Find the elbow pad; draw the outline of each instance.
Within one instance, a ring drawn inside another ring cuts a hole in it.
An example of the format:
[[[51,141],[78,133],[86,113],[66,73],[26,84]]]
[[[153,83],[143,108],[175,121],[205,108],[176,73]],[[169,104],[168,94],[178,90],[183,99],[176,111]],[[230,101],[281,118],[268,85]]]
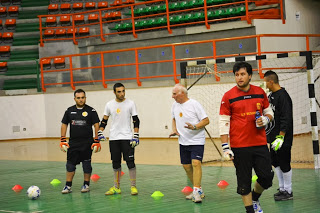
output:
[[[224,135],[229,134],[230,126],[230,116],[226,115],[220,115],[219,118],[219,129],[220,135]]]
[[[101,123],[100,123],[99,127],[101,127],[105,129],[106,125],[107,125],[108,119],[102,119]]]
[[[134,128],[139,128],[140,122],[140,121],[137,115],[133,116],[132,116]]]
[[[268,114],[272,116],[272,120],[271,118],[272,121],[274,117],[274,113],[269,103],[269,107],[265,108],[263,111],[263,115],[264,115]]]

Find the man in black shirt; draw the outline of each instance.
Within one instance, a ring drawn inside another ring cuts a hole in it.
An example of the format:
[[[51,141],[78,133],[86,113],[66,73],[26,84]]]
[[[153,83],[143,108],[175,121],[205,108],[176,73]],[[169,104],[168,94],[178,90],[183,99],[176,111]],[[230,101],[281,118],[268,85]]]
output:
[[[74,99],[77,104],[68,108],[65,112],[64,116],[62,120],[60,149],[64,152],[67,152],[66,175],[66,184],[62,191],[63,194],[72,193],[71,187],[76,168],[76,165],[82,163],[83,170],[84,174],[84,183],[80,191],[84,193],[90,191],[89,187],[90,183],[90,177],[92,172],[91,161],[92,152],[99,152],[101,148],[98,138],[99,122],[100,121],[97,112],[91,107],[86,104],[86,99],[85,92],[81,89],[79,89],[74,92]],[[70,124],[70,137],[68,144],[66,140],[66,135],[68,124]],[[93,139],[93,134],[92,125],[94,126],[95,132],[95,139]]]
[[[275,72],[271,71],[267,71],[264,75],[264,79],[267,87],[271,92],[268,97],[271,106],[274,112],[274,120],[267,125],[266,131],[268,143],[270,143],[270,149],[272,164],[275,168],[276,173],[279,181],[279,190],[274,196],[275,201],[280,201],[289,200],[293,199],[292,186],[292,170],[290,165],[291,159],[291,150],[293,138],[293,120],[292,101],[289,95],[286,90],[279,85],[279,81],[278,76]]]

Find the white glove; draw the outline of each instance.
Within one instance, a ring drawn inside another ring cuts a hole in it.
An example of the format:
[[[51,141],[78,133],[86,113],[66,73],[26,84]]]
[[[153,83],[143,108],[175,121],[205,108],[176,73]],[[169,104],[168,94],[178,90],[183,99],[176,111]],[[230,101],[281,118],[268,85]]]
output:
[[[269,117],[267,116],[261,116],[258,118],[261,118],[261,120],[263,124],[264,125],[260,126],[257,124],[257,121],[258,119],[256,119],[256,126],[257,128],[261,128],[267,125],[270,121]]]
[[[276,151],[281,148],[282,145],[284,141],[284,136],[282,135],[278,135],[277,137],[276,135],[276,139],[270,144],[273,146],[271,146],[274,151]]]
[[[103,134],[102,130],[99,130],[98,133],[98,140],[101,141],[105,141],[106,139]]]
[[[133,148],[139,145],[139,133],[134,133],[134,135],[130,143],[131,147]]]
[[[224,158],[226,160],[232,160],[230,159],[234,157],[234,153],[233,152],[230,148],[228,144],[229,143],[223,143],[222,146]]]

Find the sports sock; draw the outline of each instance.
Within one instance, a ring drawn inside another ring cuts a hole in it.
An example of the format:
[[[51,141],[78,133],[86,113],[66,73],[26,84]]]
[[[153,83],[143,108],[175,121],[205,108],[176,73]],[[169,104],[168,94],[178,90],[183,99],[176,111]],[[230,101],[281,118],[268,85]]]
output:
[[[120,188],[120,184],[121,172],[121,168],[117,169],[114,169],[114,185],[116,188]]]
[[[292,192],[292,170],[288,171],[290,172],[283,173],[284,185],[284,190],[288,192],[290,195]]]
[[[136,167],[129,169],[129,174],[130,178],[131,186],[136,186]]]
[[[278,178],[279,184],[279,189],[280,191],[284,191],[284,178],[283,174],[284,174],[280,168],[280,166],[279,166],[275,168],[275,171]]]
[[[67,186],[71,187],[72,186],[72,182],[73,181],[69,182],[67,180],[66,185]]]
[[[249,205],[251,206],[245,206],[246,210],[246,213],[254,213],[254,210],[253,205]]]
[[[84,181],[84,185],[88,185],[89,186],[90,185],[90,181]]]
[[[252,200],[254,201],[258,201],[258,200],[261,195],[262,194],[256,193],[253,189],[252,192]]]

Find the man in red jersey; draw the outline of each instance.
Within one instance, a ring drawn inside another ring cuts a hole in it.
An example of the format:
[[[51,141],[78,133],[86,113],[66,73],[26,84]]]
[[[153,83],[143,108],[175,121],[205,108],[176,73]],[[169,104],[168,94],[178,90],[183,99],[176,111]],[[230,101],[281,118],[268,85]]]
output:
[[[249,84],[252,77],[252,69],[251,65],[245,62],[239,62],[234,65],[233,71],[237,85],[224,94],[221,102],[219,124],[222,146],[225,158],[233,160],[234,165],[236,169],[237,181],[237,193],[241,195],[247,212],[263,212],[260,205],[259,198],[264,190],[272,186],[272,181],[274,174],[272,170],[270,156],[267,144],[265,129],[264,127],[273,119],[273,112],[269,105],[268,99],[264,91],[259,87]],[[251,190],[252,168],[254,169],[258,178],[251,193]],[[228,142],[230,136],[230,148]]]

